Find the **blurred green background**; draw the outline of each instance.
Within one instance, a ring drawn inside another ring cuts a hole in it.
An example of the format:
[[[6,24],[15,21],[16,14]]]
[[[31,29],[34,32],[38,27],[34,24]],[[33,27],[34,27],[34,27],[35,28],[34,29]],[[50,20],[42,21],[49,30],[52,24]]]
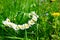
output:
[[[60,12],[60,0],[51,0],[53,1],[49,0],[0,0],[0,40],[60,40],[60,15],[59,17],[55,17],[51,15],[53,12]],[[28,22],[28,20],[30,20],[29,16],[28,15],[31,11],[35,11],[38,16],[39,16],[38,20],[35,25],[34,25],[30,28],[25,30],[21,30],[15,31],[14,29],[7,27],[2,24],[2,20],[3,21],[7,18],[8,18],[12,21],[10,22],[13,22],[17,24],[23,24]]]

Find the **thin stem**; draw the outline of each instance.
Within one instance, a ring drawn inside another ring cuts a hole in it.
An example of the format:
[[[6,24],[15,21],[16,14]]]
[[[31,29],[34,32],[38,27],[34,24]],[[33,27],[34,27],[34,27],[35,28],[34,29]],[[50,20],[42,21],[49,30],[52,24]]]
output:
[[[27,40],[27,30],[25,28],[25,40]]]
[[[6,36],[3,37],[5,38],[15,39],[19,39],[23,40],[23,38],[17,37]],[[4,36],[0,36],[0,38],[4,38],[2,37]]]
[[[38,40],[38,23],[37,25],[37,40]]]
[[[57,25],[58,17],[55,19],[55,27],[56,25],[55,31],[57,39],[58,39],[58,30],[56,29],[58,29]]]

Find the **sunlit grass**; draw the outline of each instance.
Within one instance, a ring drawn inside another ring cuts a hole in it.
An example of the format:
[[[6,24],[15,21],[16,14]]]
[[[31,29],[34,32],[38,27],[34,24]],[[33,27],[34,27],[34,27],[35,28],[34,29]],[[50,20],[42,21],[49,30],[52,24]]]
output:
[[[4,39],[9,40],[60,40],[60,1],[58,0],[53,1],[47,0],[0,0],[0,40],[6,40]],[[17,24],[21,24],[21,25],[28,22],[28,20],[32,19],[28,17],[30,16],[28,16],[31,11],[35,11],[36,13],[39,17],[37,22],[35,23],[37,24],[31,25],[33,26],[28,29],[24,30],[20,30],[16,31],[12,28],[7,27],[9,26],[4,26],[2,22],[3,21],[7,19],[5,18],[9,18],[11,21],[12,22]],[[54,15],[57,15],[55,14],[53,15],[54,11],[55,13],[59,13],[59,16],[55,17],[57,16],[54,17]]]

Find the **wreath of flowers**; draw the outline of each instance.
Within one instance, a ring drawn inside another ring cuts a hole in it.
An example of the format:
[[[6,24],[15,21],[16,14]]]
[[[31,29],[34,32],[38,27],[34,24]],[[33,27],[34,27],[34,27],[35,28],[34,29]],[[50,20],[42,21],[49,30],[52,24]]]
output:
[[[13,28],[14,30],[18,30],[21,29],[22,30],[27,29],[33,25],[34,25],[37,20],[39,16],[34,12],[32,12],[28,15],[33,17],[32,18],[32,19],[28,21],[29,22],[21,25],[18,25],[9,21],[11,20],[7,18],[4,22],[3,20],[2,23],[6,26]]]

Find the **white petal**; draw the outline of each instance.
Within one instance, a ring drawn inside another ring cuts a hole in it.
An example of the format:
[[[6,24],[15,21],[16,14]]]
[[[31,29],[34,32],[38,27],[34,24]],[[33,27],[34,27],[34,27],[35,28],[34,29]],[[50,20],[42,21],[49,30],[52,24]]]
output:
[[[10,22],[4,21],[3,20],[3,24],[6,26],[10,26]]]
[[[24,24],[25,29],[28,29],[29,27],[29,25],[28,24]]]
[[[36,23],[32,20],[28,21],[29,26],[34,25]]]
[[[37,17],[35,15],[34,17],[33,15],[32,20],[37,21]]]
[[[9,22],[11,21],[7,18],[6,21]]]
[[[17,30],[17,25],[11,22],[3,21],[3,24],[6,26],[13,28],[15,30]]]
[[[32,13],[31,11],[32,15],[36,15],[36,14],[33,10]]]
[[[24,25],[18,25],[19,29],[24,30],[25,29]]]
[[[16,24],[12,23],[10,24],[11,26],[14,30],[18,30],[18,28]]]

